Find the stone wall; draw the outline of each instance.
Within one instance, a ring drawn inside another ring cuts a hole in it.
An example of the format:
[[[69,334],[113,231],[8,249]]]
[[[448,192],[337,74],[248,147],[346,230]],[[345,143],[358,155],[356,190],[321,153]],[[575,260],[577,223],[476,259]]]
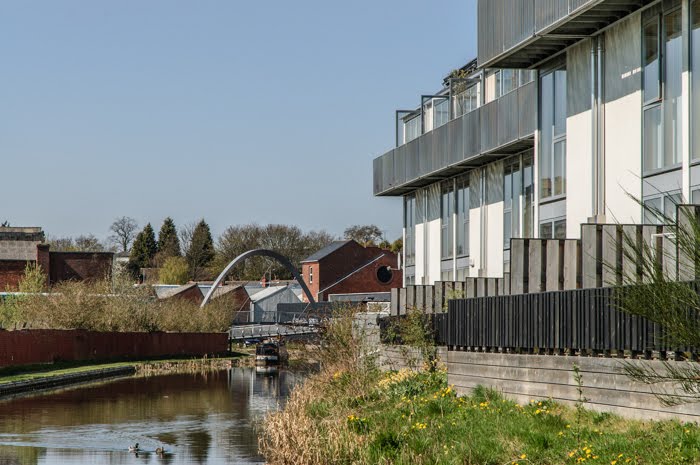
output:
[[[448,351],[446,359],[448,370],[448,383],[455,386],[455,390],[460,394],[467,394],[475,387],[481,385],[494,388],[509,398],[524,404],[533,399],[551,399],[564,404],[574,405],[578,398],[577,385],[574,379],[573,364],[578,365],[582,376],[583,394],[588,400],[585,405],[589,409],[615,413],[623,416],[648,420],[676,418],[686,421],[700,421],[700,404],[687,404],[671,407],[663,406],[648,386],[633,381],[622,372],[622,360],[611,358],[505,354],[452,351]],[[630,360],[636,364],[644,364],[663,371],[663,362],[651,360]]]

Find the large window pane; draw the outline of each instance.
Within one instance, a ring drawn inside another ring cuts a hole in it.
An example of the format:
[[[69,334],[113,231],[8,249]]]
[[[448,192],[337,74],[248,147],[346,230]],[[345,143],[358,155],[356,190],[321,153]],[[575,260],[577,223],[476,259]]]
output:
[[[644,54],[644,75],[643,73],[644,99],[645,102],[656,100],[660,98],[660,71],[659,48],[659,24],[658,19],[655,19],[645,24],[643,29],[644,37]]]
[[[443,191],[441,198],[441,256],[443,259],[452,258],[453,245],[452,234],[452,220],[454,211],[453,208],[453,191],[449,188]]]
[[[700,159],[700,0],[693,0],[691,7],[691,52],[692,88],[691,92],[692,98],[691,116],[692,126],[692,151],[691,155],[693,159]]]
[[[434,105],[433,116],[434,120],[433,127],[434,129],[443,125],[447,123],[449,119],[449,102],[446,98],[441,100],[436,100]]]
[[[567,110],[566,99],[566,71],[560,70],[554,73],[555,86],[554,97],[554,137],[563,136],[566,132],[566,114]]]
[[[565,176],[566,168],[565,164],[566,162],[565,158],[566,154],[566,140],[554,143],[554,195],[560,195],[566,193],[566,181]]]
[[[462,256],[469,254],[469,244],[468,240],[469,236],[469,210],[470,206],[469,199],[469,189],[468,178],[464,177],[458,181],[457,202],[457,235],[456,239],[457,255]]]
[[[539,237],[543,239],[548,239],[552,238],[553,235],[552,224],[551,222],[540,223],[540,233]]]
[[[552,175],[552,165],[551,161],[552,155],[552,149],[554,110],[554,75],[551,73],[542,77],[541,82],[541,94],[540,137],[541,141],[540,148],[540,161],[539,165],[540,171],[540,194],[543,199],[552,195],[552,185],[551,181]]]
[[[681,112],[682,108],[681,95],[682,57],[681,10],[677,9],[664,16],[665,47],[664,100],[663,106],[664,110],[664,168],[681,162],[681,151],[682,139],[681,126],[682,116]]]
[[[554,222],[554,238],[557,239],[565,239],[566,237],[566,220],[559,220]]]
[[[523,221],[523,237],[526,238],[534,237],[534,197],[533,162],[532,155],[528,155],[523,158],[523,200],[524,204]]]
[[[656,105],[644,110],[643,122],[644,132],[643,137],[644,141],[643,146],[644,171],[654,170],[663,167],[662,126],[662,114],[660,105]]]

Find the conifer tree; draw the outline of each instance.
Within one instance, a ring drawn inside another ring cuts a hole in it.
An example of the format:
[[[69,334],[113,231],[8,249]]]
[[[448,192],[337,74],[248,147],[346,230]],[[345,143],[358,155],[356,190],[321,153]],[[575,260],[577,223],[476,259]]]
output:
[[[190,245],[186,253],[186,259],[188,263],[190,275],[190,279],[195,280],[201,277],[206,267],[210,265],[214,257],[214,247],[209,225],[203,220],[201,220],[194,229]]]
[[[152,264],[158,249],[154,231],[149,222],[137,236],[133,244],[129,260],[128,268],[134,277],[139,277],[141,268],[150,267]]]
[[[167,217],[164,221],[159,232],[158,239],[158,251],[160,256],[159,258],[163,261],[170,257],[178,257],[182,255],[181,252],[180,243],[175,224],[172,218]]]

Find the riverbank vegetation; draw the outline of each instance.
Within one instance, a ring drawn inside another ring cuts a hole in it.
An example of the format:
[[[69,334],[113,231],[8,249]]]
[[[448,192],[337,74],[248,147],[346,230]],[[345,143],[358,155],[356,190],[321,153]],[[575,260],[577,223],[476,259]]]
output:
[[[36,293],[7,297],[0,304],[0,327],[7,329],[81,329],[95,331],[129,331],[144,332],[161,331],[184,332],[221,332],[226,330],[233,318],[233,306],[226,295],[201,308],[193,302],[180,299],[157,300],[150,287],[138,287],[130,284],[104,280],[96,282],[65,282],[54,286],[51,294]]]
[[[585,392],[576,408],[565,407],[547,399],[533,399],[523,405],[507,400],[493,390],[478,388],[470,396],[458,396],[448,384],[445,370],[430,364],[422,369],[382,373],[374,360],[353,335],[347,322],[335,321],[326,334],[322,370],[294,391],[284,409],[267,417],[260,434],[260,449],[271,465],[304,464],[466,464],[470,465],[539,464],[641,464],[668,465],[700,463],[700,430],[699,426],[671,421],[659,422],[643,422],[628,420],[606,413],[596,413],[585,408]]]
[[[223,357],[175,357],[135,360],[128,360],[61,362],[55,362],[51,364],[39,364],[19,366],[13,366],[0,368],[0,384],[22,381],[26,381],[97,370],[133,366],[136,371],[136,375],[146,376],[173,373],[199,372],[225,369],[237,364],[246,354],[234,354],[233,356]]]

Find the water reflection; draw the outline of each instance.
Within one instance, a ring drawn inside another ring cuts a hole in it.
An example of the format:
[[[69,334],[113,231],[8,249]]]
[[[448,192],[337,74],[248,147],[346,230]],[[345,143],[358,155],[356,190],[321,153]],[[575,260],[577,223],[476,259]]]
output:
[[[269,410],[278,408],[302,375],[287,371],[258,372],[253,368],[234,368],[205,374],[169,375],[146,378],[131,378],[68,389],[53,393],[0,402],[0,465],[71,464],[197,464],[216,465],[233,463],[250,464],[264,462],[257,454],[256,424]],[[142,451],[138,455],[128,452],[128,446],[138,442]],[[167,453],[161,457],[155,454],[156,447],[165,447]]]

